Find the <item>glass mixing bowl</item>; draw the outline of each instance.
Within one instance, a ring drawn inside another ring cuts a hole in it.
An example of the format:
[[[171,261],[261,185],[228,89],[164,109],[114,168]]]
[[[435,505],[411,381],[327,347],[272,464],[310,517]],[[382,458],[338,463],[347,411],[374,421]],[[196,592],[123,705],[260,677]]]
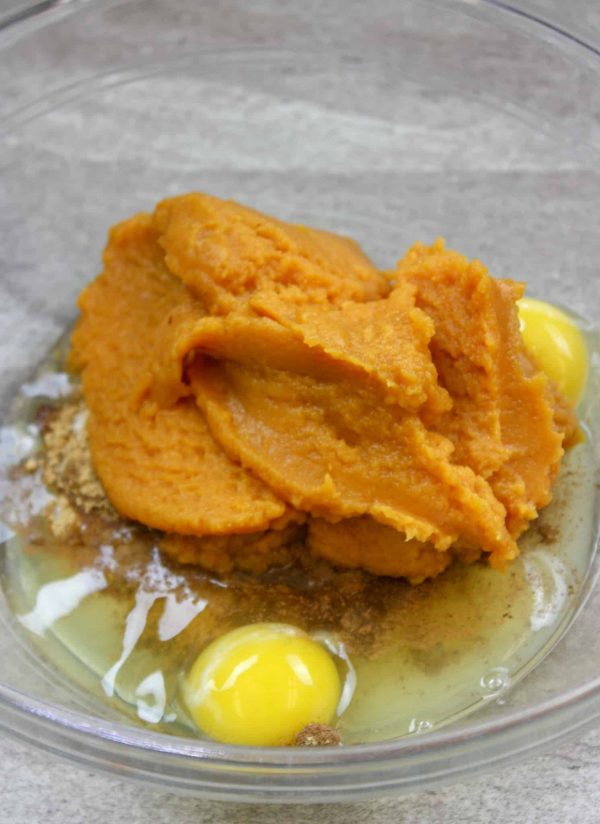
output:
[[[166,195],[196,189],[231,197],[286,218],[352,234],[381,265],[388,265],[416,238],[429,241],[442,232],[452,246],[485,261],[496,275],[527,279],[532,294],[566,306],[592,322],[600,300],[599,166],[600,56],[581,33],[535,17],[536,2],[511,8],[499,2],[380,0],[324,3],[158,0],[57,1],[14,12],[0,21],[0,223],[2,234],[0,281],[0,410],[4,416],[18,387],[73,318],[77,291],[97,272],[107,226]],[[501,698],[492,691],[484,709],[442,730],[377,744],[328,749],[253,749],[172,737],[126,723],[115,708],[83,694],[34,656],[2,601],[0,728],[26,741],[82,764],[217,800],[330,801],[409,791],[495,768],[589,728],[599,718],[600,603],[595,559],[583,585],[576,617],[558,645],[528,677]],[[598,390],[590,387],[583,413],[590,427],[598,426]]]

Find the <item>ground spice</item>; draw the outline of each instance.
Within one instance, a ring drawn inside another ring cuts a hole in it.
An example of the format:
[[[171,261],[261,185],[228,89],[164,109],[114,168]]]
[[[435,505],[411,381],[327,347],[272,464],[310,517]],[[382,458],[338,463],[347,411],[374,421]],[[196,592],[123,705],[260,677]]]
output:
[[[57,509],[63,514],[57,516],[59,521],[63,521],[67,517],[72,520],[72,515],[65,516],[68,507],[74,508],[84,514],[94,513],[112,519],[117,517],[94,471],[87,439],[86,430],[87,412],[82,399],[74,399],[57,408],[46,424],[43,436],[43,478],[48,487],[59,494]]]
[[[257,621],[282,621],[312,632],[321,630],[333,633],[352,655],[374,660],[391,649],[406,646],[424,656],[446,642],[476,643],[477,631],[467,619],[474,611],[464,603],[480,600],[467,583],[459,604],[453,594],[461,578],[460,568],[416,588],[400,580],[353,570],[338,569],[309,552],[301,535],[293,540],[281,563],[260,574],[239,569],[217,572],[168,560],[169,569],[187,581],[190,590],[211,602],[205,617],[214,624],[214,637],[238,626]],[[114,584],[121,578],[127,591],[127,577],[135,566],[143,567],[169,536],[121,518],[113,510],[93,469],[85,431],[86,410],[78,393],[46,415],[42,427],[43,449],[36,459],[36,467],[23,467],[27,472],[40,468],[44,482],[56,495],[46,514],[56,553],[64,551],[71,556],[95,553],[101,544],[110,544],[115,558]],[[181,634],[182,654],[210,642],[205,622]],[[501,621],[506,604],[482,606],[486,622]]]
[[[340,735],[335,729],[326,724],[312,723],[302,729],[295,738],[295,746],[301,747],[341,746],[342,742]]]

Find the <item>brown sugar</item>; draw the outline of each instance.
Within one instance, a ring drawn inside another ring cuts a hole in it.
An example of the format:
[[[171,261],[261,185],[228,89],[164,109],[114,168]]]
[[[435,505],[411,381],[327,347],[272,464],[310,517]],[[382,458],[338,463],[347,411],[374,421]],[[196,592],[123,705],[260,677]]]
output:
[[[81,521],[79,513],[74,509],[69,500],[65,496],[61,495],[49,504],[47,510],[48,520],[50,528],[54,537],[60,540],[67,540],[77,533],[81,525]]]
[[[48,487],[60,495],[52,508],[51,525],[61,534],[74,526],[75,510],[83,514],[95,513],[113,519],[117,517],[94,471],[86,433],[86,422],[87,414],[83,400],[78,397],[57,408],[52,416],[46,422],[43,434],[43,479]]]

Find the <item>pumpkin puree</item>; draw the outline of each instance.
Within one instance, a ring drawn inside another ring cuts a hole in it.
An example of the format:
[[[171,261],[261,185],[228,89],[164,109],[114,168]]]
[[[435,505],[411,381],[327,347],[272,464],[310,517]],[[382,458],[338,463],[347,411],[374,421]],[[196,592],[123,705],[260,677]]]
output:
[[[441,239],[429,247],[416,243],[392,273],[379,272],[352,241],[325,232],[284,223],[237,204],[197,193],[163,200],[152,215],[139,214],[112,229],[104,256],[104,271],[80,296],[81,317],[72,337],[71,366],[82,373],[84,398],[89,409],[88,437],[95,470],[117,512],[166,533],[160,546],[181,561],[225,571],[235,565],[258,571],[284,559],[289,548],[309,550],[338,565],[420,581],[438,574],[456,557],[467,563],[485,553],[497,568],[518,555],[516,539],[549,500],[564,449],[577,437],[575,414],[524,353],[515,306],[523,287],[490,277],[483,265],[445,248]]]

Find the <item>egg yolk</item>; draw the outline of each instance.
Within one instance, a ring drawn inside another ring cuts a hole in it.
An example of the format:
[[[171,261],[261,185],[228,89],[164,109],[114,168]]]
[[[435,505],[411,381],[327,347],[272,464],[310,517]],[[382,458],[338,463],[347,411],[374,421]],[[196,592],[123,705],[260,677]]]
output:
[[[545,302],[530,298],[524,298],[519,301],[519,316],[522,336],[525,347],[530,351],[539,367],[553,380],[560,392],[575,404],[580,400],[587,379],[588,359],[586,344],[580,331],[568,315],[559,309]]]
[[[311,722],[329,724],[334,717],[341,693],[340,679],[334,661],[325,648],[297,628],[285,624],[263,623],[246,626],[227,633],[204,649],[189,670],[183,685],[183,698],[194,721],[202,732],[223,743],[260,746],[283,746],[291,744],[300,730]]]

